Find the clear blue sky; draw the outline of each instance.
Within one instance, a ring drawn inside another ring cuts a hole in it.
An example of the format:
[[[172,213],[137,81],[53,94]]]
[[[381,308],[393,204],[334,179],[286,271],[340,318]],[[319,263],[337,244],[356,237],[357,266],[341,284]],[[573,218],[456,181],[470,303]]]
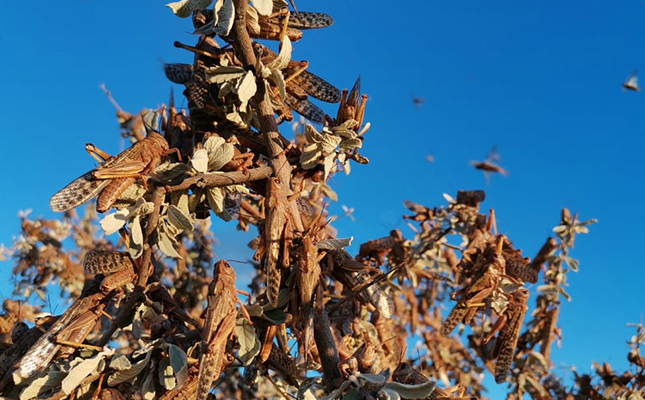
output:
[[[397,227],[412,236],[400,219],[405,199],[432,206],[443,204],[442,192],[453,195],[460,189],[485,189],[488,195],[483,207],[496,209],[499,229],[532,257],[559,219],[559,210],[565,205],[585,219],[598,218],[589,235],[579,237],[572,255],[581,261],[580,272],[569,277],[572,301],[562,307],[563,348],[552,353],[557,364],[574,364],[586,372],[592,360],[609,361],[613,367],[626,367],[626,341],[632,333],[625,323],[637,321],[644,309],[642,291],[643,273],[641,226],[636,220],[644,204],[645,94],[621,92],[621,84],[635,67],[644,70],[645,6],[641,1],[606,2],[598,1],[485,2],[475,1],[406,1],[398,8],[386,1],[296,1],[300,10],[328,12],[336,21],[331,28],[306,32],[303,41],[294,44],[294,59],[309,59],[311,70],[339,87],[351,87],[358,73],[369,96],[366,119],[372,123],[362,153],[371,159],[370,166],[354,166],[351,177],[335,177],[340,204],[356,207],[354,223],[345,218],[337,223],[340,236],[355,236],[356,244]],[[120,142],[114,110],[98,87],[103,81],[126,111],[135,112],[167,102],[170,85],[157,61],[191,62],[193,55],[173,47],[174,40],[193,44],[190,21],[177,19],[161,2],[76,0],[60,2],[9,2],[0,14],[0,77],[0,103],[3,144],[0,193],[0,243],[10,244],[19,227],[16,215],[19,209],[33,208],[33,216],[53,217],[47,202],[52,194],[95,164],[83,150],[88,140],[108,152],[119,152]],[[510,177],[493,176],[490,185],[467,162],[482,158],[495,143]],[[220,240],[219,255],[239,257],[251,236],[229,234],[233,227],[216,223],[214,230]],[[420,109],[413,107],[412,95],[426,99]],[[12,264],[3,262],[0,278],[7,277]],[[429,163],[423,159],[430,151],[437,161]]]

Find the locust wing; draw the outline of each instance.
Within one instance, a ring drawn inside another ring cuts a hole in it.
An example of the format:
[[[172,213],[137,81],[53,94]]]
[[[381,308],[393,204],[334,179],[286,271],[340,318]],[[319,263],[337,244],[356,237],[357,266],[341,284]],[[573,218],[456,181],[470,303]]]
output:
[[[328,15],[324,13],[316,12],[300,12],[290,16],[288,23],[289,27],[300,29],[318,29],[327,27],[333,25],[333,19]]]
[[[73,181],[52,196],[50,200],[50,208],[55,212],[64,212],[76,207],[88,201],[99,194],[104,187],[111,181],[96,179],[93,175],[94,170],[86,173]]]
[[[302,88],[306,93],[315,98],[328,103],[336,103],[340,102],[341,96],[341,91],[337,88],[322,78],[308,71],[304,71],[293,78],[293,82]],[[285,72],[287,76],[291,75],[296,72],[294,68],[287,68]]]
[[[325,113],[318,107],[307,99],[303,100],[299,100],[287,93],[285,100],[290,107],[299,114],[313,122],[320,124],[324,123],[324,117]]]

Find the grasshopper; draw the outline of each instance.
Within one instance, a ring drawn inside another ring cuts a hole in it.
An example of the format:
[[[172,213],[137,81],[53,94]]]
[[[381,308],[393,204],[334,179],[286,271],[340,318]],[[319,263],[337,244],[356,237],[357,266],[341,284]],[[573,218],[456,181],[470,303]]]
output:
[[[97,281],[92,281],[84,290],[80,297],[65,311],[51,327],[26,353],[21,359],[18,369],[14,374],[23,379],[29,378],[42,371],[57,354],[62,358],[69,357],[85,339],[95,326],[105,307],[114,295],[114,291],[132,280],[134,272],[131,260],[127,254],[115,252],[93,251],[86,255],[86,270],[96,271],[100,270],[114,272],[101,281],[100,286]],[[98,266],[115,264],[113,260],[118,260],[121,266],[102,267]]]
[[[366,94],[360,94],[360,88],[361,82],[359,76],[348,95],[347,89],[343,89],[338,110],[336,119],[333,123],[332,126],[340,125],[346,121],[352,119],[358,122],[354,129],[357,131],[361,127],[364,116],[365,108],[368,97]],[[360,103],[359,100],[359,95],[360,97]]]
[[[66,340],[74,333],[73,330],[66,329],[75,320],[89,312],[102,311],[105,304],[106,295],[98,291],[98,287],[96,285],[88,287],[80,298],[75,301],[61,316],[51,327],[46,333],[42,335],[30,349],[25,354],[21,359],[18,367],[13,376],[22,380],[30,378],[45,369],[61,348],[61,344],[57,340]]]
[[[267,197],[265,201],[265,207],[267,211],[266,221],[264,231],[264,242],[267,276],[267,286],[266,293],[269,304],[275,307],[277,305],[281,282],[281,269],[289,267],[289,250],[292,244],[294,230],[302,231],[302,224],[297,211],[287,196],[279,187],[277,178],[273,177],[268,179],[267,190]],[[278,265],[279,258],[282,258],[282,266]]]
[[[495,252],[492,262],[484,261],[485,265],[479,274],[470,284],[462,289],[462,297],[452,310],[444,322],[441,328],[441,334],[445,336],[449,335],[459,322],[469,323],[478,311],[483,305],[482,301],[491,295],[497,288],[498,282],[505,273],[505,260],[502,254],[502,247],[505,239],[501,236],[496,246]],[[478,262],[483,256],[477,258]],[[492,249],[488,246],[487,250]]]
[[[205,323],[202,337],[205,345],[204,351],[201,357],[198,378],[196,382],[197,387],[195,399],[200,400],[206,400],[213,381],[217,379],[227,364],[226,345],[235,328],[237,312],[235,304],[240,302],[241,310],[250,321],[245,309],[237,297],[235,282],[236,277],[233,269],[226,261],[220,260],[215,264],[213,279],[209,286],[207,295],[208,305],[205,311]]]
[[[372,278],[364,270],[370,268],[352,258],[347,251],[341,248],[337,250],[331,251],[331,259],[334,265],[333,270],[333,275],[347,287],[353,294],[357,294],[363,302],[372,304],[379,313],[384,317],[390,319],[394,312],[394,304],[392,300],[373,280],[378,278]]]
[[[414,385],[422,384],[430,380],[424,374],[414,369],[411,364],[405,362],[401,362],[394,371],[392,375],[392,379],[393,381],[405,384]],[[443,388],[435,387],[431,394],[424,399],[431,400],[476,400],[477,398],[473,396],[464,396],[466,388],[461,383],[447,388]],[[458,396],[452,396],[456,392]]]
[[[86,146],[87,150],[94,158],[97,154],[104,162],[95,169],[84,174],[76,179],[52,196],[50,200],[50,208],[56,212],[64,212],[80,205],[98,195],[97,204],[97,211],[102,213],[110,209],[121,194],[139,178],[143,178],[156,167],[163,157],[173,152],[178,153],[177,149],[169,149],[168,143],[162,135],[152,130],[146,138],[134,144],[129,148],[114,157],[110,157],[106,154],[98,150],[91,145]]]
[[[134,263],[130,256],[127,252],[105,251],[98,251],[94,250],[87,253],[84,260],[84,269],[86,273],[95,274],[110,274],[102,280],[100,290],[105,293],[108,293],[115,289],[132,280],[135,276]]]
[[[495,380],[498,384],[505,381],[512,362],[524,316],[527,310],[527,304],[529,293],[526,289],[521,288],[512,293],[509,297],[509,302],[505,312],[496,322],[490,334],[489,332],[489,338],[498,330],[500,331],[496,340],[494,353],[497,357],[495,368]]]

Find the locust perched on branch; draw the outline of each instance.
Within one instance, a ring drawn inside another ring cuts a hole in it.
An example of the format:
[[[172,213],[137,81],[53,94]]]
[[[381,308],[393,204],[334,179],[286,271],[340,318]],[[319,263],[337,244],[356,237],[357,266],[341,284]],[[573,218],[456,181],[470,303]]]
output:
[[[229,338],[233,333],[235,327],[237,314],[235,304],[240,302],[237,297],[235,285],[235,271],[226,261],[221,260],[215,263],[213,281],[209,284],[208,295],[208,306],[206,313],[203,334],[203,339],[205,346],[204,351],[201,357],[198,378],[196,382],[197,388],[195,399],[200,400],[206,400],[213,380],[217,379],[227,364],[226,359],[226,346]],[[246,309],[240,304],[242,312],[246,314]],[[246,317],[251,320],[247,313]]]
[[[97,211],[102,213],[109,210],[123,192],[134,183],[136,178],[144,178],[143,182],[145,186],[145,176],[153,170],[163,157],[173,152],[178,153],[177,149],[169,149],[168,143],[162,135],[152,130],[146,138],[134,144],[129,148],[112,158],[90,145],[86,146],[91,155],[96,155],[105,161],[95,169],[84,174],[76,179],[52,196],[50,200],[50,208],[56,212],[64,212],[80,205],[98,195],[97,204]]]

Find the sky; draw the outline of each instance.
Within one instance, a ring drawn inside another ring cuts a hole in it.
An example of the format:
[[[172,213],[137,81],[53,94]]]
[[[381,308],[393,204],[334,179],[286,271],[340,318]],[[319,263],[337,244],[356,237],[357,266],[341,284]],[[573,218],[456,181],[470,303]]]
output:
[[[400,227],[407,238],[413,235],[401,220],[404,199],[430,206],[445,204],[442,193],[455,195],[458,190],[484,189],[487,195],[481,209],[495,208],[499,229],[529,256],[534,256],[559,219],[560,208],[567,207],[582,219],[597,218],[588,235],[579,236],[571,256],[580,260],[580,273],[569,275],[571,302],[563,304],[559,318],[564,337],[561,349],[552,352],[557,366],[576,365],[579,372],[589,371],[592,360],[609,362],[614,368],[626,368],[627,341],[634,332],[624,324],[637,321],[645,310],[641,286],[645,274],[639,254],[642,244],[638,213],[644,204],[645,97],[643,93],[623,92],[620,85],[636,67],[645,71],[645,54],[641,51],[645,37],[645,3],[638,1],[609,2],[589,0],[523,2],[433,1],[382,2],[295,0],[300,11],[325,11],[335,19],[333,27],[305,32],[303,40],[294,44],[293,60],[308,59],[311,70],[340,88],[350,88],[360,73],[363,91],[369,95],[365,121],[372,122],[361,153],[370,159],[369,166],[354,165],[349,177],[337,175],[332,183],[340,198],[330,209],[339,215],[343,204],[354,208],[354,223],[345,217],[336,222],[340,237],[354,236],[356,245]],[[167,102],[171,85],[164,75],[159,61],[192,63],[192,54],[173,47],[174,40],[194,44],[190,20],[176,18],[161,2],[113,0],[71,0],[59,2],[9,2],[0,14],[0,51],[5,61],[0,64],[0,112],[3,142],[0,175],[0,242],[9,245],[19,230],[18,210],[33,209],[31,216],[57,217],[47,206],[51,195],[95,164],[83,149],[87,141],[114,155],[122,146],[114,110],[98,86],[104,82],[124,110],[134,113]],[[220,243],[214,250],[220,257],[250,255],[246,245],[252,235],[236,233],[233,226],[214,221],[213,230]],[[468,162],[482,159],[495,144],[509,177],[492,176],[489,184]],[[7,282],[12,263],[0,262],[0,280]],[[320,104],[327,113],[335,114],[336,106]],[[425,99],[419,108],[412,104],[413,96]],[[283,133],[291,138],[291,127],[283,125]],[[430,152],[436,160],[431,164],[424,159]],[[178,105],[182,89],[175,87]],[[0,287],[5,296],[12,288]]]

